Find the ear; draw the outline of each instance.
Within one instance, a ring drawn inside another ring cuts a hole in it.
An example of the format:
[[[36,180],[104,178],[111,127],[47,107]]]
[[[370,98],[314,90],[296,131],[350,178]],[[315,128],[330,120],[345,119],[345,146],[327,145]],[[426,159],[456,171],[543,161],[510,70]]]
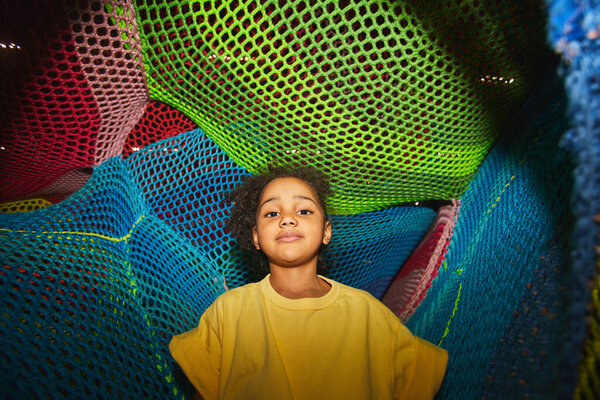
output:
[[[324,233],[322,243],[326,245],[331,241],[332,233],[332,227],[330,221],[326,221],[324,229]]]
[[[254,226],[253,229],[253,239],[254,245],[258,251],[260,248],[256,226]]]

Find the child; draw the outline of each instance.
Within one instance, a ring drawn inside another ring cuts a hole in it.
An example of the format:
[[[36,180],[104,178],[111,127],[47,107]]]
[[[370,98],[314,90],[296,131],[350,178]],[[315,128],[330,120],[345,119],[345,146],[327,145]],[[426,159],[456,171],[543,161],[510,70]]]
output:
[[[340,284],[317,273],[321,246],[329,244],[332,236],[332,227],[327,215],[325,200],[331,193],[325,177],[311,167],[292,168],[274,168],[261,175],[250,177],[230,194],[233,205],[228,227],[242,248],[265,256],[270,273],[261,281],[230,290],[218,297],[202,316],[197,328],[174,337],[169,346],[170,351],[196,389],[204,399],[311,399],[335,400],[340,399],[432,399],[437,392],[444,376],[448,357],[446,351],[412,335],[389,309],[366,292]]]

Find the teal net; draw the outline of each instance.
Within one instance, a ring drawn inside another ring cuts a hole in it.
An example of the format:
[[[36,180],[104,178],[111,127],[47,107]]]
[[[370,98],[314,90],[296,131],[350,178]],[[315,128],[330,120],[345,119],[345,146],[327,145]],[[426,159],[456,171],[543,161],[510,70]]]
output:
[[[2,365],[2,386],[10,397],[85,397],[98,392],[120,397],[161,398],[180,395],[190,389],[168,353],[167,344],[172,336],[194,326],[205,308],[222,292],[253,280],[252,267],[223,226],[230,206],[224,202],[224,196],[247,172],[234,164],[222,150],[199,130],[192,130],[147,146],[124,160],[116,156],[101,165],[82,189],[62,203],[34,212],[1,215],[0,226],[3,242],[0,260],[4,267],[0,282],[5,312],[0,316],[0,353],[10,362]],[[332,276],[345,283],[367,290],[380,297],[398,269],[421,239],[437,214],[430,207],[394,207],[376,212],[331,216],[337,237],[327,251]],[[28,375],[35,375],[41,385],[31,385]],[[22,345],[33,350],[23,356]]]
[[[521,398],[542,399],[567,398],[574,382],[568,382],[574,374],[564,365],[575,356],[566,351],[569,341],[577,342],[580,321],[571,314],[575,307],[565,285],[574,280],[568,259],[570,225],[572,221],[568,205],[572,184],[572,165],[566,151],[559,148],[558,142],[568,123],[565,115],[566,101],[559,79],[553,78],[544,83],[532,96],[516,120],[514,130],[519,136],[508,135],[498,142],[481,166],[462,199],[460,212],[444,264],[428,293],[407,324],[417,334],[448,349],[450,357],[447,379],[443,385],[441,397],[449,399],[479,398],[494,399]]]

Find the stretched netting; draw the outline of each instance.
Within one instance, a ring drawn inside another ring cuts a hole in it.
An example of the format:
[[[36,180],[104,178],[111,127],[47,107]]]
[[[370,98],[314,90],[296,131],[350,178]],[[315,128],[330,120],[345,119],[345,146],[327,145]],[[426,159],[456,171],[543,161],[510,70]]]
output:
[[[15,398],[47,396],[53,398],[87,397],[97,393],[118,397],[155,398],[178,397],[188,389],[168,353],[167,344],[172,336],[195,325],[204,309],[221,293],[230,288],[249,282],[252,276],[251,267],[223,226],[230,205],[224,204],[224,196],[247,172],[238,166],[211,140],[197,129],[149,145],[123,160],[119,157],[109,159],[99,167],[81,190],[62,203],[29,213],[5,214],[0,219],[0,233],[3,239],[0,257],[3,267],[0,283],[5,313],[0,316],[0,353],[9,362],[2,364],[0,374],[5,394]],[[348,284],[368,290],[380,297],[398,269],[421,239],[437,215],[431,208],[411,206],[351,215],[332,215],[332,223],[337,235],[327,252],[331,267],[331,275]]]
[[[598,398],[598,280],[594,271],[599,243],[598,168],[598,1],[444,1],[284,0],[210,1],[110,0],[0,1],[0,289],[3,307],[0,316],[0,389],[6,398],[188,398],[192,389],[166,350],[171,335],[193,328],[204,309],[223,291],[256,279],[252,267],[224,228],[229,209],[223,194],[267,164],[298,162],[312,165],[331,176],[334,237],[326,252],[331,278],[367,290],[384,301],[416,333],[450,350],[450,365],[439,398],[570,398]],[[553,74],[559,61],[546,44],[562,55],[559,80]]]
[[[457,201],[455,204],[441,207],[436,218],[429,231],[415,250],[411,253],[410,258],[405,261],[401,269],[397,274],[387,289],[381,301],[387,306],[404,322],[410,317],[419,303],[423,300],[445,257],[446,252],[451,239],[459,209],[459,205]]]
[[[184,113],[233,158],[236,163],[251,172],[266,163],[305,160],[329,172],[337,187],[333,208],[344,214],[375,210],[414,200],[453,198],[462,193],[508,117],[525,98],[547,63],[540,2],[475,2],[455,0],[433,7],[415,2],[280,2],[276,1],[218,2],[128,2],[124,1],[42,2],[31,8],[26,2],[6,2],[6,32],[25,42],[20,51],[14,51],[6,68],[15,82],[25,82],[31,91],[11,90],[3,95],[6,113],[2,121],[14,121],[4,129],[12,136],[5,140],[3,193],[5,201],[31,195],[67,171],[83,165],[95,165],[122,151],[123,142],[146,105],[148,94]],[[28,122],[13,118],[15,107],[37,124],[21,129]],[[41,135],[49,142],[45,147],[28,148],[17,143],[36,143]],[[47,162],[21,162],[44,152]],[[31,175],[41,182],[12,187]],[[53,145],[67,146],[66,151],[49,152]],[[38,124],[54,114],[57,123]],[[60,157],[77,157],[68,163]],[[46,165],[62,167],[56,172]]]
[[[108,158],[121,153],[125,139],[142,114],[148,100],[148,90],[142,63],[141,44],[137,34],[132,4],[114,5],[110,2],[2,1],[2,43],[20,45],[6,53],[1,66],[3,91],[0,95],[0,128],[2,132],[0,159],[0,201],[14,200],[36,194],[72,170],[97,165]],[[78,183],[64,189],[69,194],[80,188],[82,184]]]
[[[127,157],[148,145],[159,141],[193,129],[198,127],[189,118],[179,111],[163,103],[156,101],[152,101],[147,104],[144,114],[129,134],[123,146],[122,156]]]
[[[568,126],[565,110],[566,100],[560,81],[556,78],[547,81],[532,97],[512,126],[512,133],[502,138],[492,150],[478,171],[461,201],[460,210],[445,260],[426,296],[407,323],[414,332],[449,350],[450,361],[440,397],[447,399],[483,398],[490,399],[566,399],[574,388],[573,369],[566,368],[579,354],[570,352],[567,342],[578,341],[577,332],[583,324],[583,316],[572,313],[576,308],[566,286],[576,279],[568,263],[571,179],[572,166],[566,151],[559,148],[558,141]]]
[[[28,199],[24,200],[5,203],[0,206],[0,212],[6,213],[25,212],[33,211],[35,210],[44,208],[51,205],[52,203],[46,199],[40,198],[35,199]]]
[[[416,2],[289,1],[262,1],[169,2],[149,2],[137,5],[138,23],[145,50],[145,65],[150,95],[186,113],[240,165],[252,172],[271,160],[282,162],[305,160],[329,172],[336,185],[333,209],[345,213],[368,211],[408,201],[456,197],[462,193],[502,127],[502,123],[524,99],[548,58],[539,43],[545,41],[539,2],[487,2],[449,1],[434,7]]]

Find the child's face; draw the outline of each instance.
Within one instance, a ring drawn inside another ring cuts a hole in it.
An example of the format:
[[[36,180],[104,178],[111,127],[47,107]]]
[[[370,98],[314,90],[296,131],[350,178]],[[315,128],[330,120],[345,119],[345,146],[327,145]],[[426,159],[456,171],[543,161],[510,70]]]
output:
[[[269,260],[270,267],[283,267],[288,268],[312,265],[316,266],[320,245],[329,243],[331,236],[331,224],[326,219],[315,190],[307,183],[300,179],[292,177],[281,177],[273,180],[266,185],[260,198],[253,235],[254,243],[258,250],[262,250]]]

